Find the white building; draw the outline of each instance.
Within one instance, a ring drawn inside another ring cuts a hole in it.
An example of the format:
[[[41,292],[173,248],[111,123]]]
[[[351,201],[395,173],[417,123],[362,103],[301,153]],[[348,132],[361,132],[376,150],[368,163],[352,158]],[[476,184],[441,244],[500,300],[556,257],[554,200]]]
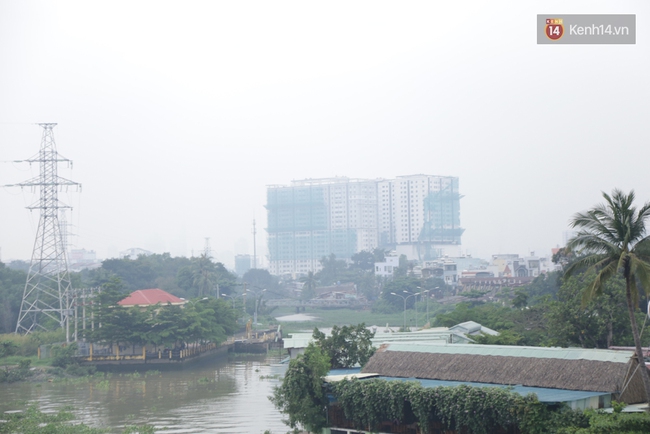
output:
[[[460,256],[461,237],[463,230],[460,226],[459,201],[461,197],[458,192],[458,178],[427,175],[411,175],[398,177],[392,180],[382,180],[378,182],[378,215],[381,245],[393,247],[398,256],[404,254],[410,260],[424,260],[447,256]]]
[[[497,254],[493,255],[491,265],[487,267],[487,271],[491,272],[494,277],[536,277],[541,274],[558,270],[556,264],[553,264],[550,256],[546,257],[536,256],[533,251],[529,256],[520,257],[518,254]]]
[[[394,271],[399,267],[399,256],[386,256],[384,262],[379,262],[375,263],[375,276],[382,277],[391,277],[394,275]]]

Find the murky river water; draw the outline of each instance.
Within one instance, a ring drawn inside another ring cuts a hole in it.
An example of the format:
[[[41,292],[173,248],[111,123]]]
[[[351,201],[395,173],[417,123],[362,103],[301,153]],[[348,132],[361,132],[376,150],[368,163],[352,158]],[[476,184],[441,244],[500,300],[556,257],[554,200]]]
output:
[[[286,367],[277,363],[281,357],[247,356],[229,359],[225,356],[220,358],[205,360],[177,369],[145,374],[144,370],[134,375],[131,371],[113,372],[107,380],[98,379],[84,382],[20,383],[0,385],[0,412],[25,407],[19,403],[26,401],[37,403],[42,411],[55,411],[71,405],[78,420],[92,426],[113,428],[117,432],[126,425],[150,424],[166,433],[263,433],[266,429],[275,434],[288,432],[288,427],[281,422],[282,417],[268,399],[274,386],[279,384]]]

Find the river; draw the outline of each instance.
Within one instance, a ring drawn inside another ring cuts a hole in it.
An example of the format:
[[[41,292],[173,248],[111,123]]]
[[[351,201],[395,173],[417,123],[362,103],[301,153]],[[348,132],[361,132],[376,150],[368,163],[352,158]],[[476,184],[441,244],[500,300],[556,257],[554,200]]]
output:
[[[279,384],[287,365],[279,365],[280,356],[260,356],[232,354],[189,364],[180,369],[168,369],[155,372],[142,370],[134,375],[133,371],[112,372],[107,379],[88,379],[33,383],[25,382],[0,385],[0,412],[24,407],[25,401],[37,404],[43,412],[56,411],[70,405],[78,421],[96,427],[108,427],[119,433],[124,426],[148,424],[166,433],[264,433],[267,429],[274,434],[285,433],[290,429],[281,422],[282,416],[268,399],[274,386]]]

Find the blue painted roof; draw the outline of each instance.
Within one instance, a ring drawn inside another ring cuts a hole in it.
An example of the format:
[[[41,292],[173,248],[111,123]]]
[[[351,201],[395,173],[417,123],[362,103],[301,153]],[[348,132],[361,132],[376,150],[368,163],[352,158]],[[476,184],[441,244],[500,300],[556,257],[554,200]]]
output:
[[[434,387],[466,385],[474,387],[494,387],[507,388],[523,396],[532,393],[536,394],[539,402],[550,403],[569,402],[594,397],[611,395],[609,392],[585,391],[532,387],[517,385],[512,386],[499,384],[453,381],[392,377],[379,376],[372,379],[381,379],[391,381],[415,381],[420,383],[423,387],[432,388]],[[356,374],[360,372],[359,368],[354,369],[341,369],[331,370],[327,376],[335,376]]]

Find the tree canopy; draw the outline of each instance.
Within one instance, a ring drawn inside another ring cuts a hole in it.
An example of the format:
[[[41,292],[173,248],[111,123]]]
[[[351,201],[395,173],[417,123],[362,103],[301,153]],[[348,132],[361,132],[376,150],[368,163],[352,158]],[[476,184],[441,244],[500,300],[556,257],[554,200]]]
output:
[[[313,336],[315,343],[322,348],[329,358],[331,367],[335,369],[354,367],[358,365],[363,366],[374,353],[374,349],[371,342],[374,333],[368,330],[363,323],[353,326],[333,326],[331,335],[327,336],[316,328],[314,329]]]
[[[328,425],[325,410],[328,402],[323,385],[323,380],[330,369],[329,358],[321,347],[312,342],[307,347],[304,354],[299,355],[296,359],[291,360],[281,385],[275,388],[271,400],[278,409],[289,418],[284,422],[294,429],[301,425],[311,432],[319,432]]]

